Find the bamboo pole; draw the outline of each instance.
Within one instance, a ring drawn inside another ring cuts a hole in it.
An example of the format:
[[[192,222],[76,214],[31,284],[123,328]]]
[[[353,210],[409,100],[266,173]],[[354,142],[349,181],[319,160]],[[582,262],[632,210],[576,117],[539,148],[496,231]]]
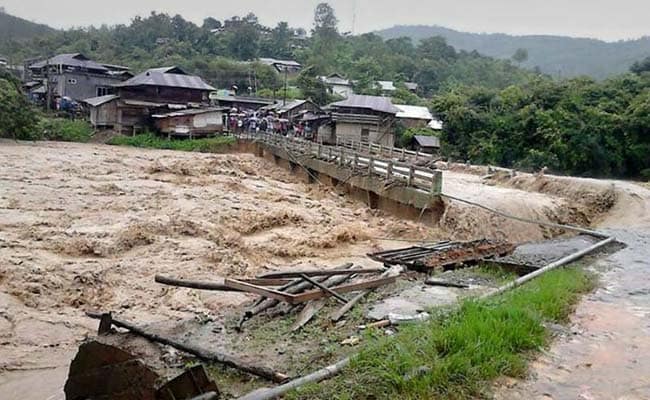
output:
[[[240,359],[232,355],[221,353],[196,346],[179,342],[167,337],[162,336],[148,331],[143,328],[128,322],[111,318],[111,324],[126,329],[135,334],[143,337],[151,341],[170,346],[196,356],[201,359],[212,362],[217,362],[240,370],[272,381],[278,383],[284,382],[288,379],[287,375],[274,371],[267,367],[254,365],[246,361]],[[100,319],[106,314],[87,312],[87,316],[94,319]]]

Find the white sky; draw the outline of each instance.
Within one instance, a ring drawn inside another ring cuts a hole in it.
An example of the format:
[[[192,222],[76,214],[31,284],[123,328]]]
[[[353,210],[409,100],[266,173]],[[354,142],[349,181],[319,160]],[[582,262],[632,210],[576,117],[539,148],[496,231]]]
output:
[[[612,41],[650,35],[650,0],[428,0],[357,0],[356,34],[389,27],[398,24],[414,24],[439,25],[469,32],[500,32],[512,34],[550,34],[598,38]],[[0,0],[0,6],[4,6],[9,13],[58,28],[105,24],[127,23],[136,15],[146,15],[153,10],[182,15],[186,18],[200,24],[205,16],[212,16],[221,20],[253,11],[264,25],[273,25],[285,19],[291,26],[309,29],[312,24],[314,8],[320,0],[100,0]],[[329,0],[337,13],[342,31],[350,31],[352,27],[354,0]]]

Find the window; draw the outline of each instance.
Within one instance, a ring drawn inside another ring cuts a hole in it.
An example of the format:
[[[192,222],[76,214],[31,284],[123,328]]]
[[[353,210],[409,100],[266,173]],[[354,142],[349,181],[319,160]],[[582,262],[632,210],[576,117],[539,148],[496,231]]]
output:
[[[113,93],[113,89],[109,87],[97,87],[97,95],[98,97],[101,96],[109,95]]]
[[[368,142],[369,140],[369,129],[365,128],[364,127],[361,131],[361,136],[360,141],[363,142]]]
[[[67,81],[68,84],[75,85],[77,84],[77,80],[74,78],[69,78]]]

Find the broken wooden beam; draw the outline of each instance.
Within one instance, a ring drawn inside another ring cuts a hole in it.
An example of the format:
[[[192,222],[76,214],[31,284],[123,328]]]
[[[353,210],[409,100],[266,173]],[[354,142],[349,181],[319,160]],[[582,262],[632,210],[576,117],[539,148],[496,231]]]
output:
[[[348,275],[365,274],[377,274],[385,271],[385,268],[372,268],[370,269],[360,269],[356,270],[350,269],[318,270],[303,270],[271,273],[260,275],[257,278],[271,278],[275,279],[292,278],[298,278],[304,275],[311,277],[322,276]]]
[[[289,303],[290,304],[296,304],[292,301],[293,299],[293,295],[277,290],[264,287],[257,285],[250,284],[245,282],[234,279],[226,278],[223,284],[235,290],[252,293],[265,297]]]
[[[252,364],[235,356],[206,349],[201,347],[179,342],[173,339],[148,331],[144,328],[125,321],[118,320],[111,317],[112,325],[126,329],[133,333],[149,340],[155,342],[170,346],[196,356],[201,359],[207,361],[220,363],[239,370],[279,383],[286,381],[288,376],[264,366],[260,366]],[[94,319],[102,319],[102,313],[87,312],[87,316]]]
[[[304,274],[301,274],[301,278],[308,282],[309,282],[316,287],[319,288],[325,292],[329,293],[330,295],[334,297],[342,303],[345,304],[347,303],[347,299],[326,286],[321,284],[318,282],[312,279],[308,276]]]
[[[365,289],[375,288],[393,283],[396,281],[396,277],[386,277],[372,280],[344,285],[331,288],[334,291],[338,293],[344,293],[357,291]],[[295,304],[330,296],[329,294],[320,290],[315,290],[291,296],[291,304]]]
[[[166,285],[196,289],[202,290],[221,291],[232,291],[239,292],[242,290],[235,289],[226,285],[218,283],[185,280],[172,278],[159,275],[155,275],[155,282]]]

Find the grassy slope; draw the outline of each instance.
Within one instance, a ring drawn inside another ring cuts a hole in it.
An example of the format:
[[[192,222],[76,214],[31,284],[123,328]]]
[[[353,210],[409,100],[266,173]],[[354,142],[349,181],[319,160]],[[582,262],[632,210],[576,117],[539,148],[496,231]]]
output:
[[[229,145],[233,144],[236,140],[232,137],[226,136],[192,140],[167,140],[149,133],[129,137],[125,136],[119,136],[110,140],[108,144],[116,145],[151,148],[185,151],[210,152],[219,152]]]
[[[595,277],[578,268],[554,271],[512,292],[485,302],[467,301],[456,311],[449,315],[441,315],[425,323],[405,327],[394,337],[372,337],[349,368],[336,378],[318,385],[307,386],[289,397],[295,399],[450,399],[472,399],[485,396],[491,380],[503,375],[518,377],[525,376],[528,356],[548,343],[549,336],[543,324],[548,321],[565,322],[581,295],[594,289]]]

